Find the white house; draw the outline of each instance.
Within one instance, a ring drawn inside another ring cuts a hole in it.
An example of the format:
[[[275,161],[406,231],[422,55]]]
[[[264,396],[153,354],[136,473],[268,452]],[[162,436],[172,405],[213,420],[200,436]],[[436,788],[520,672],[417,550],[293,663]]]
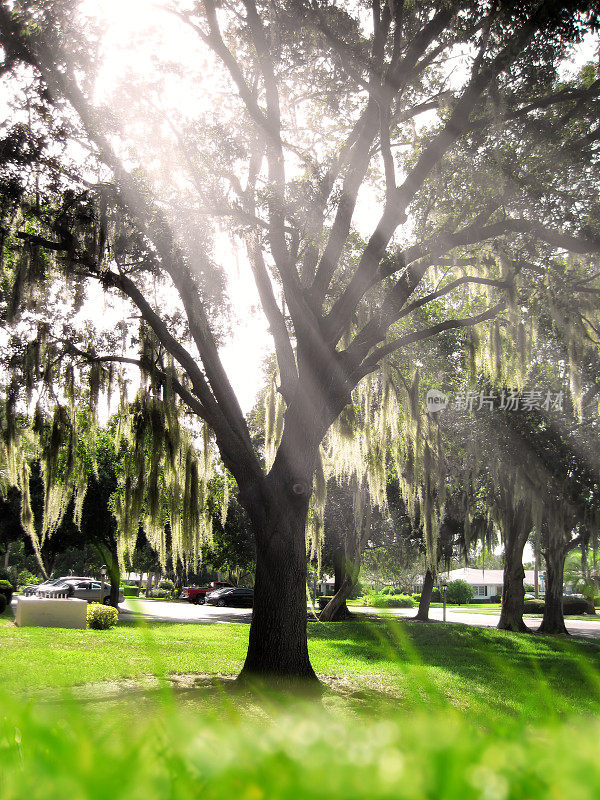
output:
[[[503,586],[503,570],[495,569],[483,569],[464,567],[440,574],[440,579],[444,579],[448,582],[459,580],[463,580],[473,587],[474,598],[488,598],[501,595]],[[534,584],[534,570],[525,570],[525,577],[524,582],[533,586]],[[545,592],[544,573],[540,571],[538,574],[538,586],[541,593]]]

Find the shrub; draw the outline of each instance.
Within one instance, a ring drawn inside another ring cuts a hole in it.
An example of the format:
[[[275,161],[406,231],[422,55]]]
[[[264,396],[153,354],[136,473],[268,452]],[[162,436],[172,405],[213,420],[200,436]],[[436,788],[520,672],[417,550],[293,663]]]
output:
[[[14,590],[14,588],[11,582],[7,580],[2,579],[0,582],[0,592],[5,598],[7,604],[10,604]]]
[[[118,611],[114,607],[105,605],[98,603],[89,603],[87,610],[87,622],[88,628],[96,630],[105,630],[118,624]]]
[[[0,569],[0,580],[5,580],[13,584],[14,582],[14,571],[10,569],[6,569],[2,567]]]
[[[448,603],[457,604],[459,605],[467,603],[473,598],[473,587],[464,580],[458,579],[460,580],[451,581],[447,586],[446,598]]]
[[[171,594],[171,590],[160,588],[156,589],[152,589],[149,593],[147,591],[146,596],[151,598],[160,599],[170,598]]]
[[[175,585],[173,581],[169,579],[161,579],[158,584],[158,589],[163,589],[167,590],[171,592],[175,589]]]
[[[40,577],[26,569],[24,569],[18,573],[17,578],[17,586],[21,588],[28,584],[34,585],[38,585],[42,582]]]
[[[600,595],[594,597],[594,604],[595,608],[596,608],[600,607]]]
[[[567,615],[572,614],[576,615],[585,614],[594,614],[595,611],[590,601],[584,598],[576,598],[565,596],[563,599],[563,613]],[[543,614],[544,610],[544,600],[524,600],[524,610],[526,613]]]
[[[433,587],[431,595],[431,602],[441,602],[442,600],[440,589],[436,587]],[[423,593],[414,593],[412,596],[415,601],[419,604],[422,594]]]
[[[0,614],[4,613],[8,605],[6,598],[4,594],[0,594]]]
[[[377,608],[414,608],[416,604],[413,598],[408,595],[394,595],[374,594],[366,597],[366,605]]]
[[[320,610],[323,610],[332,598],[334,596],[319,596],[317,599],[317,603],[319,607]]]
[[[123,585],[122,588],[124,597],[139,597],[139,587],[132,585]]]

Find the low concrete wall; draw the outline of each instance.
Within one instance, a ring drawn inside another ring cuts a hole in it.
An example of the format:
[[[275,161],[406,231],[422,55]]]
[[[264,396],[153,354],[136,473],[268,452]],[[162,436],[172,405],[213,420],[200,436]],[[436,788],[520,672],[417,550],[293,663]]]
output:
[[[28,597],[18,596],[15,620],[17,626],[35,626],[86,629],[87,601],[79,599],[48,599],[36,597]]]

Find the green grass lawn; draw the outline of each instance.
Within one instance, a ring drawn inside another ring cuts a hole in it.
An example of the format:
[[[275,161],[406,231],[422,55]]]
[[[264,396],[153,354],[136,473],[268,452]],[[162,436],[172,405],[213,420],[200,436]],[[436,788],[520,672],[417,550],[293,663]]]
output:
[[[309,623],[309,646],[314,669],[356,702],[392,702],[394,706],[414,710],[432,704],[508,716],[524,714],[541,718],[576,710],[594,712],[598,711],[600,652],[598,645],[437,623],[417,624],[395,619],[377,621],[359,620],[346,623]],[[152,623],[148,625],[122,624],[109,631],[3,627],[0,631],[0,684],[16,693],[162,674],[235,675],[242,667],[250,629],[244,624],[211,625]],[[537,698],[534,708],[531,704],[532,693]]]

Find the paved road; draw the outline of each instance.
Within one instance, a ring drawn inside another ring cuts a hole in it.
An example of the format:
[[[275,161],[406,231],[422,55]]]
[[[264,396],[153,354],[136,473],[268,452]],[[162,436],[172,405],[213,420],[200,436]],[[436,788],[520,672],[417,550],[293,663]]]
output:
[[[447,622],[459,623],[483,627],[496,627],[499,620],[499,614],[495,613],[486,614],[463,612],[458,612],[447,610]],[[566,626],[571,635],[591,638],[600,638],[600,619],[596,620],[590,619],[589,621],[577,620],[566,620]],[[412,609],[390,609],[391,613],[396,616],[407,617],[414,617],[416,612]],[[443,608],[431,608],[430,613],[430,619],[441,621],[443,616]],[[525,622],[531,630],[537,630],[540,624],[540,619],[531,619],[525,618]],[[373,613],[373,609],[369,607],[353,607],[352,610],[361,613]]]
[[[252,609],[227,607],[223,608],[207,605],[197,605],[186,602],[178,602],[150,601],[127,598],[119,607],[122,619],[144,618],[159,621],[213,623],[250,622]]]
[[[251,610],[240,608],[221,608],[205,605],[194,605],[184,602],[164,602],[126,599],[120,608],[124,619],[133,619],[139,616],[143,618],[162,621],[213,623],[249,622],[251,618]],[[451,611],[447,610],[447,621],[483,627],[496,627],[499,619],[499,614],[495,613],[486,614]],[[600,619],[587,621],[579,620],[567,620],[566,627],[572,635],[600,639]],[[391,609],[388,613],[397,616],[411,618],[417,612],[413,609]],[[430,612],[430,619],[442,621],[443,609],[434,607]],[[352,607],[352,611],[369,614],[378,613],[372,607]],[[533,630],[537,630],[541,621],[537,619],[526,619],[526,624]]]

